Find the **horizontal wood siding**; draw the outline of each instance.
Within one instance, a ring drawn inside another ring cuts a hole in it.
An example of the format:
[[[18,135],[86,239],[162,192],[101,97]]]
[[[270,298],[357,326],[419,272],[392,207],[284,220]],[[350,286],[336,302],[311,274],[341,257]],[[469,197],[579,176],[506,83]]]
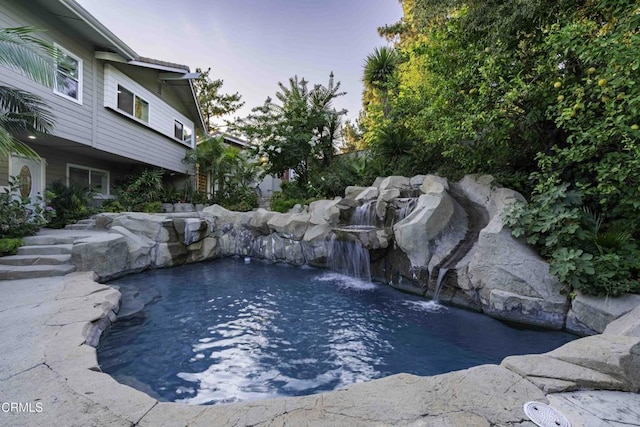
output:
[[[158,81],[159,70],[145,68],[118,63],[112,63],[113,66],[141,85],[147,90],[152,93],[170,106],[178,111],[185,116],[189,117],[189,113],[172,87],[167,83]]]
[[[97,137],[95,148],[124,156],[177,172],[184,173],[190,169],[181,162],[190,148],[174,139],[173,134],[174,120],[177,119],[193,129],[193,122],[164,102],[144,87],[110,64],[104,64],[105,73],[97,73],[97,77],[104,76],[102,83],[104,87],[102,105],[98,110]],[[117,109],[117,87],[118,83],[133,92],[149,103],[149,124],[144,124]]]
[[[3,0],[0,4],[0,26],[5,27],[30,26],[47,30],[36,35],[41,39],[56,43],[82,60],[82,105],[54,93],[52,88],[41,85],[13,70],[1,68],[0,73],[0,82],[29,91],[41,97],[54,113],[56,120],[54,135],[83,144],[91,145],[92,111],[95,93],[93,85],[93,46],[57,22],[40,9],[31,7],[27,3],[13,0]]]
[[[143,98],[149,105],[149,124],[139,123],[143,126],[148,126],[154,130],[174,140],[174,120],[178,120],[193,130],[194,126],[193,121],[173,108],[153,93],[145,88],[142,84],[134,80],[110,64],[104,64],[104,106],[129,117],[127,113],[118,110],[117,103],[117,87],[120,85],[131,91],[137,96]],[[154,80],[157,81],[157,76],[151,76]]]

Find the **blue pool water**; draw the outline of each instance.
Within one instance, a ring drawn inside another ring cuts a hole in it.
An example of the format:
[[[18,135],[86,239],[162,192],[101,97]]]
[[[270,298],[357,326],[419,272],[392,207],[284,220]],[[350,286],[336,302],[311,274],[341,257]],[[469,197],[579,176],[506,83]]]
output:
[[[226,259],[212,262],[148,272],[111,282],[125,293],[153,300],[138,315],[117,321],[99,344],[98,357],[102,369],[121,382],[135,387],[163,401],[179,401],[196,404],[211,404],[269,397],[305,395],[334,389],[344,385],[404,372],[420,375],[433,375],[487,363],[498,363],[507,355],[546,352],[576,338],[571,334],[518,329],[477,313],[437,305],[429,301],[396,291],[384,285],[367,283],[322,270],[278,266],[256,261],[246,264],[240,259]]]

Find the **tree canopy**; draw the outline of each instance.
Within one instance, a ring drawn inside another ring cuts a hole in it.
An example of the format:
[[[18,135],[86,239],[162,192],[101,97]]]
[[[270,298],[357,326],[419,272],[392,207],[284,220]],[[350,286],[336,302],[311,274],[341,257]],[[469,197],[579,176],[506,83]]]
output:
[[[212,133],[219,131],[218,127],[213,120],[236,111],[245,104],[241,99],[241,95],[237,92],[233,94],[224,94],[220,92],[224,82],[220,79],[213,80],[210,76],[211,68],[209,68],[205,71],[197,67],[196,72],[202,75],[194,81],[194,86],[198,99],[205,123],[207,132]]]
[[[309,82],[296,76],[289,79],[288,84],[278,83],[279,90],[275,94],[276,101],[269,97],[263,105],[253,109],[252,114],[236,123],[236,129],[245,135],[256,145],[256,153],[263,161],[266,172],[278,175],[290,169],[294,170],[299,186],[305,186],[309,180],[309,170],[315,165],[328,166],[333,158],[340,133],[341,118],[347,112],[343,110],[338,111],[333,106],[333,101],[346,93],[340,91],[340,82],[335,82],[332,72],[327,85],[316,84],[309,88]]]
[[[526,235],[551,262],[553,271],[564,281],[595,293],[611,293],[615,282],[617,291],[640,288],[636,238],[640,238],[640,85],[636,84],[640,62],[640,3],[632,0],[470,0],[402,0],[403,20],[379,30],[391,42],[398,59],[389,77],[373,79],[371,70],[365,67],[365,113],[362,121],[363,137],[381,174],[437,173],[456,179],[467,173],[491,173],[505,185],[518,189],[536,203],[546,204],[537,211],[534,205],[512,212],[511,225]],[[366,65],[374,64],[379,52],[372,53]]]

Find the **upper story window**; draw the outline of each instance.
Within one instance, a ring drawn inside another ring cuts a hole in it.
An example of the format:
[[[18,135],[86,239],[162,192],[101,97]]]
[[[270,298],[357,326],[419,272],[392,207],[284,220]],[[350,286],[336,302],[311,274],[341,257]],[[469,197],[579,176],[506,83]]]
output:
[[[149,103],[129,90],[118,84],[117,89],[117,108],[122,111],[146,123],[149,123]]]
[[[82,60],[56,44],[56,46],[59,52],[59,56],[57,60],[55,78],[54,93],[78,103],[82,104]]]
[[[191,144],[193,135],[193,130],[186,126],[178,120],[174,120],[174,137],[179,140]]]

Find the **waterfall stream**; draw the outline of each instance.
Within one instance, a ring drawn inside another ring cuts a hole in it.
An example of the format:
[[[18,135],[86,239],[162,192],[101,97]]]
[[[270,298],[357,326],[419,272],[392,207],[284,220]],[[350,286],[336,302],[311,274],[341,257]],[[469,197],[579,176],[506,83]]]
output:
[[[339,240],[334,233],[329,241],[329,249],[327,259],[327,264],[331,270],[369,282],[371,281],[370,258],[368,249],[358,242]]]
[[[442,288],[444,283],[444,279],[446,275],[449,270],[448,268],[440,268],[439,271],[436,283],[436,285],[434,293],[433,300],[435,303],[439,303],[439,299]]]
[[[376,207],[377,201],[373,200],[364,203],[356,208],[352,216],[351,221],[351,225],[362,226],[375,226],[376,216]]]

